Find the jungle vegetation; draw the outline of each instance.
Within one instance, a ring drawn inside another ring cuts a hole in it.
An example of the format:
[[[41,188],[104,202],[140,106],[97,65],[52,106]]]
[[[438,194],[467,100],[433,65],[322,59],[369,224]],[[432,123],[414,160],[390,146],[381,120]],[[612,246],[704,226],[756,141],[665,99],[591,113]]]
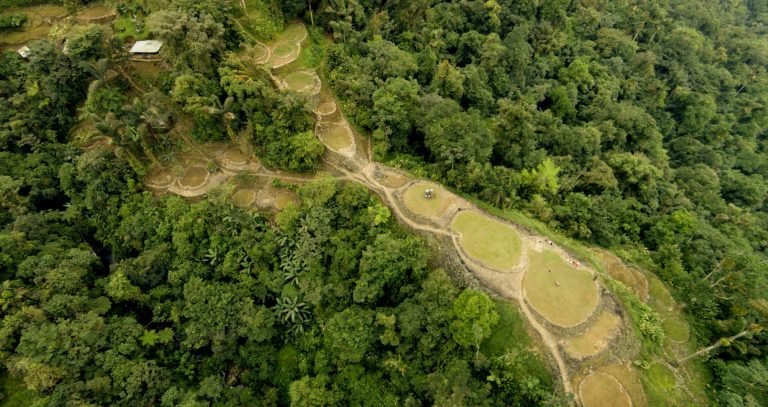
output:
[[[471,320],[489,326],[500,317],[486,294],[457,286],[446,272],[430,266],[427,244],[399,228],[393,219],[377,217],[379,202],[361,187],[329,181],[298,189],[302,203],[273,218],[237,209],[216,195],[195,204],[176,197],[154,198],[140,183],[146,170],[183,142],[157,124],[167,115],[186,121],[194,141],[249,141],[267,166],[294,171],[314,171],[321,155],[303,95],[276,91],[265,70],[248,63],[240,52],[253,36],[267,40],[292,19],[304,19],[317,43],[327,34],[334,42],[322,50],[323,72],[353,123],[372,138],[377,159],[434,179],[499,208],[521,211],[565,235],[617,251],[663,278],[688,314],[697,342],[703,347],[748,330],[748,334],[716,348],[708,357],[714,403],[729,406],[768,405],[768,335],[765,331],[768,287],[768,153],[765,142],[768,125],[768,4],[757,0],[452,0],[334,0],[246,1],[254,15],[245,16],[238,1],[138,0],[115,2],[122,34],[98,25],[81,26],[67,36],[67,54],[53,38],[32,42],[29,61],[10,51],[0,55],[0,357],[8,374],[22,377],[37,406],[143,405],[182,406],[351,404],[356,405],[533,405],[563,402],[544,366],[523,341],[499,350],[482,345],[489,332],[465,326]],[[126,58],[122,40],[127,33],[163,39],[171,69],[156,74],[142,93],[119,71]],[[110,144],[83,146],[87,134],[108,135]],[[62,2],[0,0],[0,8]],[[10,31],[25,19],[22,13],[1,23]],[[80,0],[64,0],[68,9],[83,6]]]

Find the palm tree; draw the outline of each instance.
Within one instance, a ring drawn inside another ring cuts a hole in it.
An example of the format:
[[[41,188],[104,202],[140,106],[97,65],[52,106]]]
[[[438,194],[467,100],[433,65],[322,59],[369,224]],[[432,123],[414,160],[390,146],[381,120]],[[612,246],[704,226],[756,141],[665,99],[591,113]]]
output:
[[[283,323],[289,326],[298,325],[303,325],[310,315],[307,304],[298,300],[297,297],[281,297],[283,298],[278,298],[275,307],[278,316]]]
[[[693,358],[708,354],[710,352],[718,348],[730,346],[733,342],[743,337],[759,333],[765,330],[768,323],[768,300],[762,299],[755,299],[749,301],[750,308],[757,314],[758,318],[757,323],[752,323],[743,330],[732,336],[727,338],[720,338],[713,344],[695,352],[678,360],[677,363],[681,364]]]

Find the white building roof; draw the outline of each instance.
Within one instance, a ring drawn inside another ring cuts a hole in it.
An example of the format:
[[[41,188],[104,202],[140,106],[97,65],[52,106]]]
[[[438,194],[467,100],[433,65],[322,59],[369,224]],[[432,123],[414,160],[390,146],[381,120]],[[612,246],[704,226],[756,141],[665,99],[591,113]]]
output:
[[[145,40],[143,41],[138,41],[134,44],[130,50],[130,53],[135,54],[154,54],[158,53],[163,44],[161,41],[151,40]]]
[[[29,47],[25,45],[17,50],[17,52],[21,57],[26,58],[29,56],[31,51]]]

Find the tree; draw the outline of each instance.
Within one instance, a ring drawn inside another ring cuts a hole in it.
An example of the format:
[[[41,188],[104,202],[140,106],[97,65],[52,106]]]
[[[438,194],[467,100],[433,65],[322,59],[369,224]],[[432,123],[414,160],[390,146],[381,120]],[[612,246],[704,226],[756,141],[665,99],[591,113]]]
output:
[[[456,299],[453,304],[453,310],[454,318],[451,324],[451,331],[453,339],[462,346],[467,347],[474,346],[478,353],[481,342],[491,334],[493,328],[499,320],[499,316],[495,309],[495,305],[485,293],[469,289],[465,289]]]
[[[353,294],[354,302],[374,304],[382,298],[395,299],[395,293],[390,289],[400,286],[415,273],[420,273],[426,266],[427,253],[422,241],[415,238],[402,239],[388,234],[381,234],[376,237],[374,243],[366,248],[360,261],[360,277],[355,283]]]
[[[470,162],[484,162],[489,158],[492,150],[493,138],[485,121],[475,109],[467,112],[460,112],[451,116],[438,119],[427,125],[425,136],[425,144],[430,151],[434,160],[443,165],[451,168],[458,164],[464,164]]]
[[[327,321],[323,330],[324,343],[338,365],[361,362],[365,355],[372,350],[374,339],[372,327],[373,323],[373,313],[363,308],[353,306],[335,314]]]
[[[209,72],[214,69],[225,46],[224,37],[224,28],[222,24],[216,21],[214,17],[206,12],[202,12],[196,15],[176,10],[161,10],[150,15],[147,19],[147,27],[164,42],[163,52],[169,54],[175,64],[187,66],[198,72]]]
[[[750,323],[746,328],[735,334],[729,337],[718,339],[714,344],[700,349],[693,353],[682,358],[677,361],[678,364],[682,364],[694,358],[705,355],[721,347],[731,346],[734,342],[741,338],[759,333],[766,329],[766,321],[768,321],[768,300],[760,299],[749,300],[749,304],[757,317],[754,323]]]
[[[415,81],[398,78],[390,78],[373,93],[373,105],[371,121],[374,127],[374,136],[381,151],[406,151],[409,144],[409,138],[414,127],[418,112],[418,94],[420,87]]]

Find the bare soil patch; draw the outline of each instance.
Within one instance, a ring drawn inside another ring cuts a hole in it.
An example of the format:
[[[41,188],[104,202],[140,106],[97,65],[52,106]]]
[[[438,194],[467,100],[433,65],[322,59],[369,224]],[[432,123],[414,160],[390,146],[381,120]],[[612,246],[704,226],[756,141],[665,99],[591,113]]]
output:
[[[619,332],[621,327],[621,318],[611,311],[605,310],[600,315],[596,321],[583,333],[568,339],[564,341],[563,346],[566,352],[574,359],[581,360],[598,355],[603,351],[607,349]]]
[[[584,378],[579,385],[579,397],[584,407],[632,407],[632,401],[622,385],[618,380],[611,375],[600,372],[596,372]]]
[[[599,303],[598,288],[592,274],[586,270],[578,268],[566,262],[560,254],[548,249],[540,252],[528,249],[528,267],[523,278],[523,289],[524,295],[529,304],[542,316],[552,323],[562,327],[569,327],[577,325],[587,319],[595,310]]]
[[[451,228],[460,234],[459,242],[462,248],[471,258],[496,271],[505,272],[510,271],[519,264],[522,250],[522,242],[518,231],[511,226],[498,221],[488,216],[472,210],[460,212],[455,216],[451,224]]]

